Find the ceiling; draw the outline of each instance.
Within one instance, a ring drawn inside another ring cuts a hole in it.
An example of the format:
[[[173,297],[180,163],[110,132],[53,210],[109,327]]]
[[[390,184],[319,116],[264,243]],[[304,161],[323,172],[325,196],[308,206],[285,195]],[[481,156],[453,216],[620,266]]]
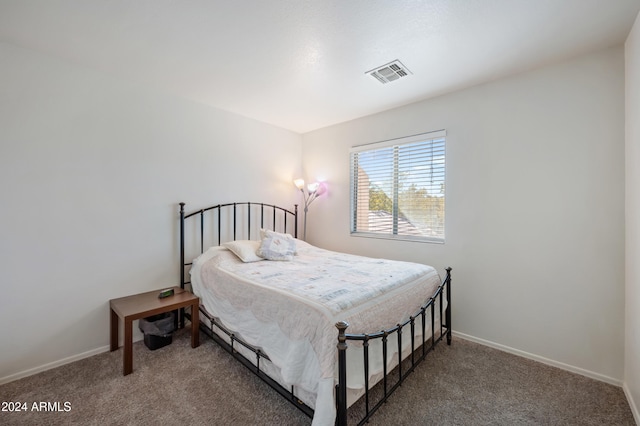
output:
[[[48,54],[168,93],[303,133],[513,74],[584,53],[623,43],[640,9],[639,0],[237,0],[0,0],[0,41]],[[365,72],[399,58],[412,74],[384,85]]]

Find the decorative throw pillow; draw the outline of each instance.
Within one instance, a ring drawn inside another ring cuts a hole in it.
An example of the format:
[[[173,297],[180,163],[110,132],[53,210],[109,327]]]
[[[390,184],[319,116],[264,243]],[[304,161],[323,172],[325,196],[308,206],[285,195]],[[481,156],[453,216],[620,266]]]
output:
[[[261,239],[263,239],[268,235],[266,234],[273,236],[277,236],[284,239],[289,239],[294,241],[294,243],[303,240],[299,240],[292,235],[288,233],[282,233],[262,228],[260,230]],[[297,244],[294,248],[294,255],[297,255]]]
[[[287,233],[280,233],[272,230],[261,228],[260,230],[261,238],[263,239],[268,235],[273,235],[278,236],[283,238],[294,239],[295,239],[291,234]]]
[[[239,240],[223,243],[222,246],[233,252],[236,256],[246,263],[254,262],[264,260],[264,259],[256,254],[257,249],[260,247],[260,241],[244,240]]]
[[[260,246],[256,252],[257,255],[268,260],[284,260],[282,261],[292,260],[296,250],[296,240],[290,235],[267,230],[261,230],[262,235],[263,237]]]

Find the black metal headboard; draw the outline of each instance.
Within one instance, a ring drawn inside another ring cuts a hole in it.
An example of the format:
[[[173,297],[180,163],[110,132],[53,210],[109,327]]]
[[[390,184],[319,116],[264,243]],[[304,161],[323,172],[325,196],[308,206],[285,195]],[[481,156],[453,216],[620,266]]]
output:
[[[239,239],[252,239],[252,234],[257,237],[259,228],[265,228],[280,232],[290,233],[297,238],[298,230],[298,204],[294,205],[294,211],[271,204],[248,202],[238,202],[215,205],[186,214],[184,208],[186,203],[180,202],[180,277],[181,289],[191,282],[185,280],[185,267],[190,266],[192,262],[185,262],[186,238],[187,232],[186,225],[193,225],[191,231],[195,233],[194,237],[199,243],[199,254],[203,253],[206,248],[215,245],[220,245],[224,242]],[[195,219],[189,219],[199,217],[199,222],[194,223]]]

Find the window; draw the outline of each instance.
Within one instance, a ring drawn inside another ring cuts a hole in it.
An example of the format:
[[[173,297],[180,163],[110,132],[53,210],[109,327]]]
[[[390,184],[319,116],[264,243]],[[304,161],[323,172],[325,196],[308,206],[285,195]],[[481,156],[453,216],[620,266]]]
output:
[[[351,196],[351,234],[360,236],[436,242],[444,243],[445,218],[445,130],[438,131],[371,144],[353,147],[350,154]]]

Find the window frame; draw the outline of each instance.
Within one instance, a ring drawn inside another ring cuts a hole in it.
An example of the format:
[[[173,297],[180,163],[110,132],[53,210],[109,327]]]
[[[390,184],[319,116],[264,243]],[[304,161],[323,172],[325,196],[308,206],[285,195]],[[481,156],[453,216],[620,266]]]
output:
[[[377,142],[352,146],[349,153],[350,193],[350,235],[356,237],[372,238],[430,243],[444,244],[446,236],[446,194],[445,190],[446,184],[446,146],[446,130],[438,130]],[[435,141],[444,138],[444,146],[443,150],[444,162],[441,168],[443,176],[443,214],[442,237],[422,236],[403,234],[398,234],[398,183],[400,174],[398,168],[397,157],[391,160],[395,163],[388,166],[393,173],[392,177],[394,189],[392,196],[392,233],[382,232],[375,232],[358,230],[357,206],[358,178],[358,169],[355,155],[364,152],[371,152],[387,148],[398,147],[419,142]]]

